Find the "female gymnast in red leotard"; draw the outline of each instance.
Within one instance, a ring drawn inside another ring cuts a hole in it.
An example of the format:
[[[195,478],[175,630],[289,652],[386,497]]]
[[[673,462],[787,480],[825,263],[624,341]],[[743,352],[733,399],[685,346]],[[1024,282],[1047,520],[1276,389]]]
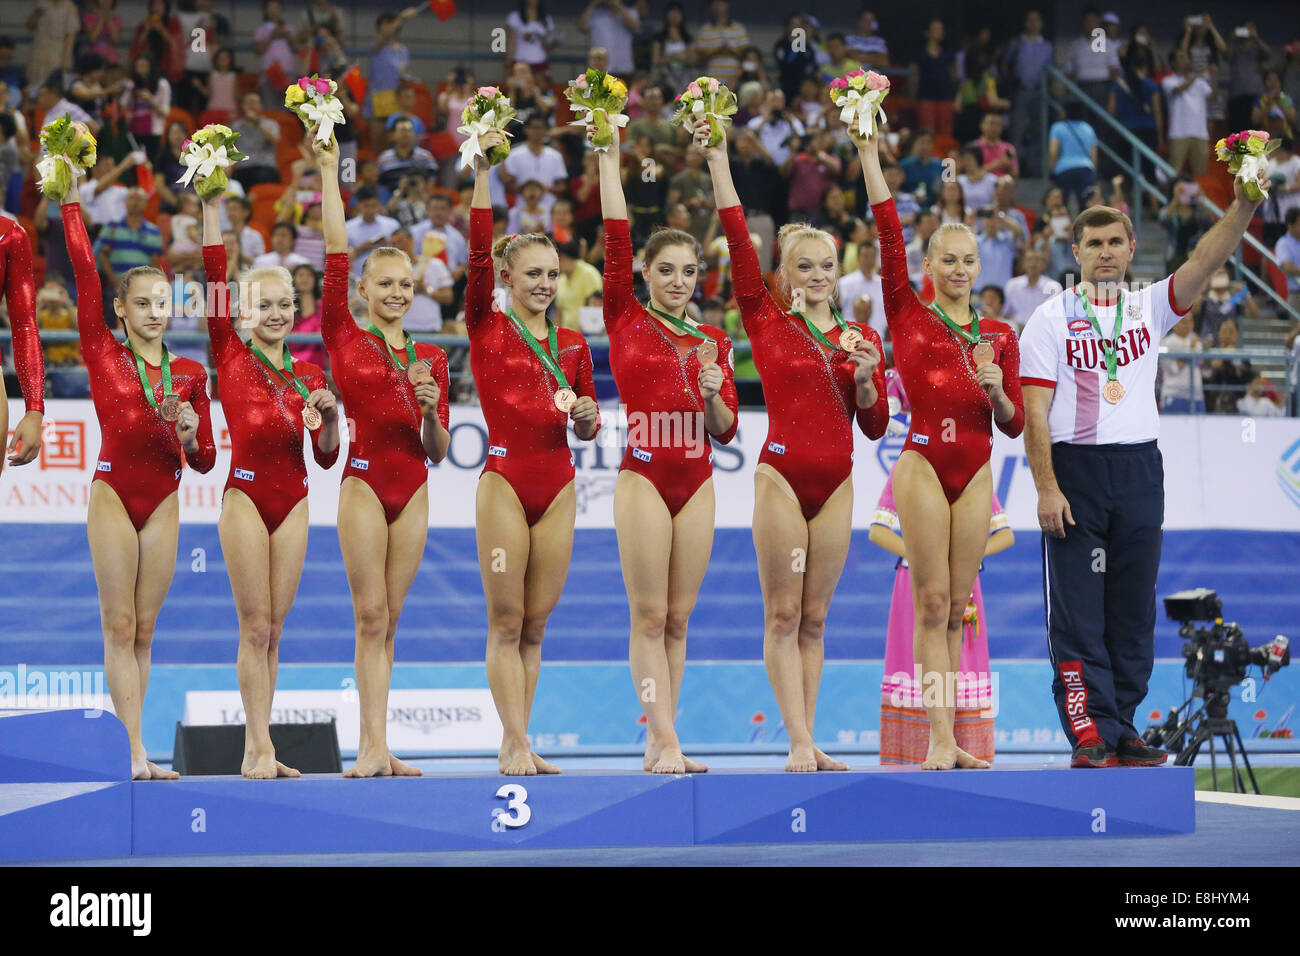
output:
[[[493,248],[487,150],[506,140],[498,130],[481,135],[470,221],[470,247],[465,309],[472,371],[489,431],[489,453],[476,492],[476,538],[489,623],[486,657],[488,678],[503,729],[498,768],[507,776],[559,772],[532,750],[526,734],[540,668],[541,646],[547,620],[560,597],[571,557],[576,508],[574,459],[567,441],[569,420],[580,440],[591,440],[600,428],[590,353],[582,335],[572,330],[555,328],[545,316],[559,285],[558,255],[550,239],[540,235],[502,237]],[[500,277],[509,295],[505,313],[493,305],[494,258],[501,263]]]
[[[645,246],[641,273],[650,292],[645,307],[633,296],[633,248],[621,178],[618,130],[609,150],[598,153],[605,234],[603,315],[610,341],[610,362],[628,420],[628,443],[615,488],[614,515],[631,621],[629,659],[635,691],[648,721],[644,770],[659,773],[703,772],[709,768],[684,756],[674,727],[686,654],[686,630],[711,556],[715,507],[710,436],[725,444],[735,436],[738,422],[732,345],[724,330],[690,321],[684,310],[694,293],[702,254],[698,242],[689,233],[666,229],[655,232]]]
[[[252,780],[301,775],[277,760],[268,727],[278,668],[278,648],[285,619],[296,595],[305,559],[308,533],[307,473],[303,452],[303,427],[307,423],[315,459],[322,468],[330,469],[338,458],[339,438],[336,402],[319,367],[306,361],[293,361],[283,340],[293,327],[294,299],[289,272],[277,266],[246,270],[239,282],[241,327],[251,330],[247,345],[239,339],[231,319],[226,277],[226,251],[220,229],[218,199],[203,200],[204,264],[210,287],[208,329],[222,402],[232,441],[231,468],[224,492],[218,528],[240,625],[237,673],[246,716],[242,774]]]
[[[912,407],[912,425],[894,471],[894,494],[912,580],[915,615],[915,649],[930,726],[930,742],[923,769],[989,766],[957,747],[954,730],[956,673],[959,668],[964,613],[985,548],[992,496],[990,457],[993,421],[1008,436],[1017,437],[1024,427],[1024,410],[1018,371],[1019,358],[1016,334],[1007,324],[978,316],[971,304],[971,288],[980,271],[977,243],[969,228],[961,224],[943,225],[930,239],[923,266],[936,287],[933,311],[922,305],[909,284],[905,247],[897,212],[880,168],[876,138],[857,142],[868,195],[878,225],[886,311],[897,367]]]
[[[334,137],[325,145],[309,134],[322,175],[326,264],[322,297],[322,332],[349,425],[350,445],[339,498],[338,535],[353,602],[356,637],[355,664],[361,715],[358,758],[345,777],[421,774],[389,753],[386,738],[386,719],[397,622],[424,551],[429,520],[426,458],[436,464],[444,458],[450,441],[447,355],[434,344],[414,343],[401,325],[415,293],[412,266],[405,252],[382,246],[369,253],[357,289],[367,305],[369,326],[363,329],[354,321],[348,307],[348,246],[343,205],[338,182],[338,146]]]
[[[171,288],[163,271],[153,267],[134,267],[121,278],[114,301],[115,312],[127,330],[126,345],[117,342],[104,322],[99,274],[83,221],[75,177],[60,209],[77,288],[77,310],[80,341],[102,437],[100,453],[90,491],[87,531],[98,590],[105,641],[105,674],[116,715],[126,727],[130,741],[133,779],[172,779],[178,775],[148,762],[141,735],[141,710],[149,676],[153,630],[176,567],[179,510],[177,493],[184,461],[201,474],[212,470],[216,456],[210,421],[206,370],[196,362],[169,354],[162,340],[172,309]]]
[[[0,289],[4,292],[13,337],[11,341],[15,368],[21,386],[26,412],[16,427],[8,446],[9,463],[16,466],[30,463],[38,454],[42,439],[44,401],[44,364],[35,315],[35,293],[30,238],[16,220],[0,215]],[[0,376],[0,445],[8,433],[8,403],[2,374]],[[0,474],[4,466],[4,455],[0,453]]]
[[[880,338],[870,327],[845,322],[829,301],[836,290],[838,258],[834,241],[826,232],[791,223],[780,229],[781,280],[790,290],[794,314],[782,311],[767,290],[729,169],[725,142],[707,149],[708,126],[702,122],[695,130],[694,145],[702,148],[713,179],[715,198],[728,243],[736,297],[763,386],[769,421],[767,440],[756,469],[753,532],[765,609],[764,662],[791,742],[787,771],[845,770],[847,766],[814,746],[813,725],[824,652],[823,637],[827,609],[845,563],[851,538],[853,422],[872,440],[883,436],[889,417]]]

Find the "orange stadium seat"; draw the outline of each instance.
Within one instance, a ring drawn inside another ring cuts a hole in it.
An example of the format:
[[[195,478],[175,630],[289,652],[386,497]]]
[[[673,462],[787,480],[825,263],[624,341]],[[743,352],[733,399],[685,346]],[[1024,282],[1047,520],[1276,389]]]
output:
[[[1037,213],[1032,207],[1023,205],[1017,205],[1013,207],[1020,212],[1024,216],[1029,233],[1033,233],[1035,226],[1037,217]]]
[[[408,83],[414,89],[416,98],[414,109],[416,116],[423,120],[427,128],[434,124],[434,114],[435,106],[433,97],[425,83]]]
[[[166,124],[169,125],[174,121],[179,122],[184,126],[187,131],[191,133],[197,129],[193,116],[187,111],[178,107],[172,107],[169,111],[166,118]]]
[[[949,154],[957,150],[959,143],[954,137],[946,135],[936,134],[934,138],[933,155],[937,158],[942,159],[947,158]]]
[[[284,185],[275,183],[262,183],[252,187],[248,195],[248,199],[252,203],[268,199],[273,200],[278,199],[284,190]]]
[[[275,198],[264,198],[252,200],[252,218],[254,227],[260,226],[265,227],[260,230],[266,233],[265,237],[269,244],[269,237],[270,226],[276,223]]]
[[[232,112],[228,110],[212,109],[206,109],[200,114],[199,121],[199,127],[215,124],[228,124],[232,116]]]
[[[248,225],[260,234],[267,249],[271,248],[270,226],[259,218],[257,209],[255,208],[253,213],[253,217]],[[270,219],[270,224],[274,225],[274,220]]]
[[[260,77],[258,73],[254,73],[244,72],[237,75],[237,87],[238,95],[241,97],[249,91],[256,90],[260,84]]]
[[[444,130],[429,134],[425,139],[425,145],[439,162],[458,153],[458,147],[454,135]]]

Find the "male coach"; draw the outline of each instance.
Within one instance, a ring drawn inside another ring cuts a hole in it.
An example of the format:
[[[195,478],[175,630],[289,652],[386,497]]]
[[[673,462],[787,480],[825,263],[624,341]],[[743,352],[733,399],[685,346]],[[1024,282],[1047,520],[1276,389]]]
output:
[[[1081,270],[1082,282],[1043,303],[1033,312],[1020,338],[1021,376],[1026,414],[1025,442],[1037,491],[1049,649],[1053,670],[1053,692],[1063,727],[1074,748],[1072,767],[1154,766],[1165,762],[1168,754],[1141,743],[1132,718],[1145,697],[1154,659],[1155,590],[1162,540],[1164,481],[1155,390],[1159,343],[1191,306],[1240,242],[1258,205],[1235,183],[1235,200],[1174,275],[1143,289],[1127,289],[1123,283],[1137,244],[1129,218],[1111,206],[1084,210],[1073,222],[1073,252]]]

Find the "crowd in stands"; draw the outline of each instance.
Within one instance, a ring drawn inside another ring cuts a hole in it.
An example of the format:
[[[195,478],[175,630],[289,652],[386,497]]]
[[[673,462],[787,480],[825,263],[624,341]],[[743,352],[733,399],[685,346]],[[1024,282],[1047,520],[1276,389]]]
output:
[[[622,133],[624,188],[637,247],[661,224],[683,229],[701,241],[706,264],[692,309],[743,339],[707,169],[682,128],[670,124],[674,98],[695,75],[715,75],[737,93],[739,109],[730,133],[732,173],[765,269],[771,269],[777,227],[800,218],[832,231],[841,244],[840,304],[887,336],[876,237],[854,148],[825,92],[830,79],[861,66],[895,73],[882,161],[906,234],[912,279],[925,292],[922,262],[927,238],[944,222],[966,222],[977,235],[982,266],[978,286],[983,310],[1018,327],[1075,272],[1069,226],[1082,207],[1147,205],[1166,231],[1165,268],[1176,268],[1211,222],[1198,197],[1214,141],[1230,130],[1259,127],[1283,142],[1269,162],[1274,189],[1262,212],[1262,240],[1275,251],[1292,307],[1300,304],[1300,161],[1294,150],[1300,80],[1300,42],[1249,23],[1221,29],[1209,14],[1188,16],[1182,24],[1133,22],[1091,9],[1052,32],[1039,11],[1029,11],[1018,34],[996,37],[988,26],[954,38],[940,19],[915,19],[912,31],[884,36],[872,9],[790,15],[774,45],[755,45],[738,4],[593,0],[565,11],[595,66],[627,79],[629,123]],[[21,60],[11,39],[0,37],[0,176],[5,210],[32,231],[40,276],[39,320],[43,329],[73,328],[72,278],[57,207],[35,188],[39,124],[63,113],[88,124],[99,138],[99,162],[81,186],[82,206],[106,288],[135,264],[160,264],[177,278],[175,328],[203,330],[202,315],[184,315],[184,281],[203,282],[197,203],[178,180],[183,142],[205,122],[230,124],[247,159],[234,168],[220,216],[233,279],[241,268],[274,263],[291,270],[300,299],[296,332],[317,331],[324,243],[320,227],[321,182],[298,120],[282,107],[282,90],[300,74],[337,78],[348,123],[337,129],[343,159],[354,276],[376,246],[397,245],[415,261],[416,297],[404,326],[414,332],[462,333],[470,184],[459,164],[461,113],[478,84],[498,84],[516,107],[511,156],[491,173],[497,232],[545,232],[556,240],[562,268],[555,320],[598,335],[603,235],[595,159],[561,91],[574,67],[550,62],[563,38],[545,2],[525,0],[506,18],[506,50],[500,62],[477,60],[437,77],[417,75],[401,32],[422,6],[376,15],[374,47],[362,51],[345,31],[370,13],[321,0],[289,5],[266,0],[250,53],[231,49],[231,25],[205,0],[152,0],[143,22],[126,23],[111,0],[36,0],[26,25],[33,38]],[[1173,165],[1180,178],[1160,184],[1169,202],[1139,195],[1101,152],[1118,134],[1076,100],[1051,122],[1043,155],[1041,78],[1054,64],[1091,99]],[[1249,362],[1166,367],[1160,400],[1166,409],[1262,410],[1278,390],[1251,377]],[[1258,314],[1257,297],[1225,274],[1168,342],[1171,347],[1232,347],[1239,319]],[[79,367],[75,343],[48,345],[52,394],[86,394],[84,376],[57,374]],[[1050,182],[1040,202],[1016,198],[1025,176]],[[326,366],[324,348],[302,344],[293,351]],[[463,374],[453,398],[472,401],[472,382]],[[465,371],[463,350],[453,350],[453,372]],[[736,378],[757,377],[742,360]],[[207,44],[188,42],[200,28]]]

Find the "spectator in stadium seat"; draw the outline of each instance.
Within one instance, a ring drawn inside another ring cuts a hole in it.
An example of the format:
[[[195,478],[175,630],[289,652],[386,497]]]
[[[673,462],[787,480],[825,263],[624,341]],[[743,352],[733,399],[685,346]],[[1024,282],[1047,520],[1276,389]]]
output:
[[[1213,359],[1203,376],[1206,410],[1213,414],[1236,414],[1239,400],[1244,396],[1246,387],[1257,375],[1249,359]],[[1220,326],[1216,348],[1223,350],[1239,350],[1238,326],[1234,320],[1229,319]]]
[[[506,190],[517,192],[525,181],[534,179],[541,183],[547,192],[542,203],[549,209],[555,198],[566,193],[568,188],[568,171],[561,153],[545,143],[549,128],[547,120],[538,114],[530,117],[525,127],[526,142],[513,144],[510,154],[504,163],[494,168]]]
[[[788,208],[792,217],[804,218],[807,222],[819,214],[823,198],[828,190],[838,182],[843,169],[843,162],[832,151],[834,144],[834,134],[828,130],[819,130],[804,139],[805,147],[790,156],[781,171],[786,178],[788,186]]]
[[[989,207],[977,211],[975,229],[980,265],[980,272],[973,287],[974,291],[978,292],[988,285],[994,285],[1004,288],[1011,278],[1019,238],[1019,223]]]
[[[96,136],[102,127],[101,120],[88,114],[85,110],[65,97],[61,84],[56,81],[47,81],[39,87],[37,95],[37,109],[46,116],[46,122],[65,114],[74,122],[80,122],[86,125]]]
[[[322,227],[322,204],[318,201],[305,205],[303,215],[303,222],[297,226],[297,236],[293,251],[304,259],[317,272],[323,274],[324,266],[325,248]]]
[[[981,151],[972,146],[962,147],[959,153],[957,167],[960,171],[957,178],[962,187],[968,205],[978,210],[993,205],[998,178],[983,167]]]
[[[133,62],[143,53],[150,53],[159,67],[160,73],[172,83],[178,83],[184,75],[185,53],[189,38],[182,35],[180,21],[174,14],[170,0],[149,0],[149,14],[138,26],[129,50],[129,58]]]
[[[134,186],[126,194],[126,217],[104,226],[94,244],[94,250],[100,270],[109,288],[116,289],[119,277],[136,266],[158,266],[163,250],[160,232],[155,224],[143,218],[148,196],[143,189]]]
[[[1020,325],[1005,315],[1005,293],[1002,286],[990,284],[984,286],[980,291],[979,304],[979,312],[981,316],[1008,323],[1019,333]]]
[[[279,266],[291,271],[297,265],[309,264],[306,258],[293,251],[297,238],[298,228],[291,222],[277,222],[271,230],[271,250],[254,258],[253,267]]]
[[[280,183],[280,174],[276,160],[276,148],[280,135],[280,128],[275,122],[264,116],[262,96],[256,91],[248,91],[241,99],[241,115],[229,124],[231,130],[240,134],[237,146],[248,158],[233,166],[229,174],[230,178],[239,182],[246,192],[250,192],[253,186],[263,183]]]
[[[86,44],[85,52],[94,53],[104,58],[105,62],[115,65],[120,63],[121,57],[119,46],[123,24],[122,17],[115,12],[116,0],[93,0],[87,7],[81,18],[82,30]]]
[[[380,214],[380,204],[377,191],[370,187],[363,187],[357,191],[357,205],[358,215],[346,221],[346,225],[353,275],[360,278],[366,260],[375,248],[388,244],[390,238],[400,225],[395,219]]]
[[[1259,316],[1258,306],[1243,283],[1232,284],[1226,267],[1220,269],[1212,276],[1209,289],[1201,299],[1196,310],[1196,331],[1199,338],[1209,347],[1215,347],[1219,331],[1224,322],[1231,320],[1239,324],[1243,316],[1254,318]]]
[[[935,130],[937,134],[947,137],[952,135],[953,119],[953,102],[956,89],[955,52],[944,44],[945,29],[943,20],[937,17],[929,19],[921,46],[912,65],[913,72],[914,94],[917,101],[919,126]]]
[[[1161,378],[1160,385],[1160,407],[1162,412],[1185,414],[1203,414],[1205,409],[1201,362],[1194,360],[1170,358],[1163,358],[1159,360]],[[1205,345],[1193,330],[1193,318],[1190,312],[1179,320],[1161,342],[1161,347],[1176,351],[1202,351]]]
[[[265,241],[261,233],[250,225],[252,214],[252,207],[246,198],[238,196],[228,196],[224,204],[229,230],[238,236],[241,256],[237,264],[240,269],[250,267],[255,258],[265,253]]]
[[[633,54],[633,36],[640,28],[639,14],[632,6],[620,0],[590,0],[576,22],[578,29],[589,34],[591,47],[601,47],[608,52],[608,66],[604,69],[626,79],[636,69]]]
[[[692,216],[688,230],[697,240],[702,242],[714,211],[712,180],[704,166],[703,154],[698,150],[690,149],[686,152],[684,167],[670,178],[667,203],[684,203]]]
[[[1294,138],[1297,127],[1297,113],[1295,104],[1287,93],[1282,90],[1281,74],[1276,70],[1269,70],[1265,75],[1263,81],[1264,89],[1254,104],[1251,116],[1252,125],[1257,129],[1266,130],[1276,137]]]
[[[822,84],[828,85],[832,80],[845,74],[863,68],[863,64],[851,56],[843,34],[839,33],[831,33],[827,39],[826,48],[829,60],[820,67]]]
[[[913,141],[911,154],[900,163],[905,175],[903,189],[908,192],[915,193],[920,201],[936,201],[945,168],[944,160],[933,156],[934,133],[926,128],[918,131]]]
[[[372,143],[382,144],[386,119],[397,109],[397,90],[402,81],[423,82],[420,78],[409,71],[410,51],[398,39],[402,27],[406,21],[420,12],[421,7],[409,7],[398,13],[382,12],[376,19],[376,45],[370,59],[368,98],[365,114],[371,121]]]
[[[1268,379],[1261,375],[1251,380],[1246,387],[1246,394],[1237,401],[1237,411],[1244,415],[1256,417],[1282,417],[1284,412],[1275,397],[1276,393]]]
[[[125,83],[119,103],[127,119],[127,129],[149,156],[155,155],[159,147],[172,101],[172,88],[166,77],[162,76],[156,61],[147,52],[133,58],[131,76]]]
[[[581,258],[581,251],[576,243],[562,243],[557,245],[560,275],[556,295],[557,325],[579,331],[579,310],[593,293],[600,292],[603,287],[603,279],[601,272]]]
[[[1170,151],[1169,160],[1176,173],[1182,173],[1185,165],[1190,164],[1193,177],[1203,176],[1208,168],[1209,152],[1208,110],[1207,103],[1214,90],[1207,67],[1194,68],[1186,49],[1181,47],[1174,51],[1172,59],[1172,72],[1162,80],[1161,85],[1169,102],[1169,120],[1168,139]]]
[[[26,29],[32,32],[31,53],[26,66],[33,83],[44,83],[55,70],[71,70],[74,64],[74,45],[80,26],[80,17],[76,4],[71,0],[38,0],[26,22]]]
[[[452,207],[450,197],[445,194],[434,193],[427,203],[428,218],[411,226],[410,230],[414,244],[421,258],[436,256],[445,260],[454,281],[458,282],[465,276],[468,259],[468,247],[466,237],[452,222]]]
[[[378,162],[380,184],[390,191],[395,189],[405,175],[420,176],[437,173],[438,162],[429,151],[417,145],[414,126],[408,118],[399,118],[393,128],[393,146],[379,155]]]
[[[1004,288],[1006,317],[1021,327],[1042,303],[1063,292],[1060,283],[1044,274],[1048,264],[1048,256],[1042,249],[1030,248],[1025,251],[1022,260],[1025,272],[1008,280]]]
[[[930,238],[941,224],[940,216],[931,209],[924,209],[915,215],[915,229],[913,237],[906,245],[909,279],[915,289],[921,289],[925,282],[924,260]]]
[[[842,276],[837,283],[838,300],[842,308],[851,308],[859,298],[865,296],[871,304],[869,324],[885,341],[888,335],[884,297],[883,283],[879,268],[879,247],[874,244],[863,244],[858,250],[858,269]]]
[[[695,49],[699,59],[705,61],[704,75],[715,77],[736,91],[736,83],[740,73],[741,55],[750,44],[749,36],[744,26],[732,18],[728,0],[712,0],[709,5],[710,21],[699,29],[695,38]]]
[[[555,98],[550,90],[539,85],[537,78],[527,63],[515,62],[503,90],[516,110],[516,116],[506,125],[507,132],[516,140],[523,136],[528,121],[534,114],[548,121],[548,126],[555,107]]]
[[[980,151],[982,163],[987,171],[996,175],[1019,176],[1019,162],[1014,145],[1001,138],[1005,124],[1002,114],[997,112],[987,112],[982,118],[980,124],[980,136],[969,144]]]
[[[1083,119],[1083,106],[1077,99],[1066,103],[1065,118],[1052,124],[1049,131],[1049,165],[1052,181],[1061,191],[1064,201],[1074,198],[1082,212],[1087,193],[1096,181],[1098,147],[1096,134],[1091,125]]]
[[[417,140],[423,138],[427,132],[424,122],[415,114],[416,94],[415,87],[409,83],[404,83],[397,89],[397,109],[386,118],[385,129],[390,135],[390,144],[395,126],[401,120],[406,120],[410,122]]]
[[[1160,214],[1160,220],[1167,234],[1166,257],[1166,271],[1173,272],[1185,262],[1193,246],[1199,238],[1214,222],[1200,204],[1200,193],[1198,185],[1189,179],[1184,178],[1175,184],[1170,202]]]
[[[845,38],[845,43],[850,54],[856,58],[868,68],[883,69],[889,65],[889,55],[887,43],[883,36],[877,35],[879,25],[872,11],[864,5],[860,8],[856,23],[856,31]]]
[[[1039,10],[1030,10],[1026,13],[1023,33],[1011,41],[1006,54],[1003,73],[1008,79],[1008,91],[1013,103],[1011,121],[1011,141],[1018,151],[1027,160],[1033,159],[1034,173],[1043,165],[1038,142],[1041,137],[1041,80],[1044,70],[1053,63],[1053,44],[1042,35],[1043,23]]]
[[[811,31],[803,17],[798,13],[787,16],[784,28],[774,45],[773,50],[778,69],[779,85],[785,96],[786,101],[793,104],[799,96],[804,80],[816,74],[816,57],[808,41]],[[673,82],[666,80],[671,88],[684,87],[694,77],[688,75],[683,82]],[[796,29],[803,30],[802,34],[795,34]]]
[[[1081,88],[1083,93],[1104,107],[1110,83],[1120,75],[1120,69],[1117,45],[1107,42],[1097,50],[1093,32],[1102,27],[1101,15],[1094,7],[1083,10],[1081,32],[1066,46],[1063,72]]]

